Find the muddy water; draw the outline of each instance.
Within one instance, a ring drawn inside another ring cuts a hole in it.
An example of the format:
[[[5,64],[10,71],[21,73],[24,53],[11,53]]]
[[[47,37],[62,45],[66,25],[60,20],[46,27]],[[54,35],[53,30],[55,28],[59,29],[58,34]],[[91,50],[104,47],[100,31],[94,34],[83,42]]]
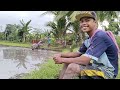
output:
[[[34,50],[34,51],[30,49],[26,48],[14,47],[6,47],[0,46],[0,79],[8,79],[15,76],[16,75],[24,74],[25,73],[29,73],[31,70],[38,69],[38,65],[43,63],[45,61],[49,59],[50,58],[52,58],[53,54],[58,53],[54,51],[40,50]]]

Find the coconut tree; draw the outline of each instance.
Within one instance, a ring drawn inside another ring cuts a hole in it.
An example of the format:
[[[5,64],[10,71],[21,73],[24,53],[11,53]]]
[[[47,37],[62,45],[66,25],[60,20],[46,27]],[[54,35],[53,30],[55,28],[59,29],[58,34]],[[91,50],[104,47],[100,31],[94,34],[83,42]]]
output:
[[[51,33],[53,33],[53,35],[56,40],[59,39],[60,39],[61,34],[60,31],[60,27],[58,26],[59,25],[54,22],[50,22],[52,21],[49,22],[45,25],[51,28]]]
[[[71,26],[73,30],[71,31],[75,31],[72,33],[77,37],[77,34],[79,36],[78,39],[79,38],[81,42],[82,42],[85,37],[85,36],[84,32],[83,34],[79,27],[79,21],[77,21],[75,17],[78,13],[79,15],[79,11],[60,11],[58,15],[58,16],[55,17],[55,21],[56,20],[62,19],[61,18],[66,16],[67,18],[68,24],[70,24],[70,26]]]
[[[114,21],[114,19],[110,21],[108,27],[105,27],[106,32],[108,30],[112,31],[115,35],[118,35],[120,31],[120,22],[118,22]]]
[[[55,39],[58,40],[64,40],[65,42],[66,29],[67,31],[66,20],[64,19],[60,19],[59,21],[55,22],[49,22],[45,25],[51,27],[51,33],[53,33]]]
[[[66,17],[64,13],[59,11],[48,11],[44,13],[41,15],[52,14],[56,17],[55,18],[53,22],[49,22],[48,21],[47,26],[50,26],[52,29],[52,31],[51,31],[56,38],[64,40],[65,43],[64,44],[66,47],[66,38],[65,40],[66,32],[67,30],[70,25],[71,24],[67,23],[67,21]],[[56,20],[56,18],[60,13],[63,14],[64,14],[64,16],[58,20]],[[67,15],[67,12],[66,13]]]
[[[59,13],[59,11],[47,11],[43,13],[39,16],[45,16],[43,15],[51,14],[57,16]]]
[[[113,18],[118,18],[118,12],[116,11],[96,11],[97,15],[97,20],[98,18],[99,23],[103,28],[104,26],[103,20],[104,21],[105,20],[109,22],[110,24],[111,20],[115,19]]]

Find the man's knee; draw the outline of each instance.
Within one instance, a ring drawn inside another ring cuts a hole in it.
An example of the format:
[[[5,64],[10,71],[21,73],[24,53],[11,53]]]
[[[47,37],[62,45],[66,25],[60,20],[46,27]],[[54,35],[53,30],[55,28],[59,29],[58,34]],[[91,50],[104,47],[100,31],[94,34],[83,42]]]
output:
[[[79,64],[72,63],[68,65],[67,69],[71,71],[78,72],[80,72]]]

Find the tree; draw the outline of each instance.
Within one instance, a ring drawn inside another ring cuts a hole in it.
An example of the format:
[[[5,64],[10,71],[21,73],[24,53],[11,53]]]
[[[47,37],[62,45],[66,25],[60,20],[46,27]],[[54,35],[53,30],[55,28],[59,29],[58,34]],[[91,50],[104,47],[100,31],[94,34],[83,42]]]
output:
[[[4,32],[5,36],[5,40],[10,40],[11,41],[16,40],[18,36],[17,37],[18,29],[18,25],[14,24],[7,24]]]
[[[96,11],[98,20],[100,25],[103,27],[104,27],[103,21],[105,20],[109,22],[110,23],[112,19],[117,18],[118,18],[118,13],[120,12],[116,11]]]
[[[53,33],[53,35],[56,40],[59,39],[60,39],[61,34],[60,31],[60,27],[58,26],[59,25],[54,22],[50,22],[52,21],[49,22],[45,25],[51,28],[51,33]]]
[[[26,36],[29,32],[31,30],[30,27],[27,26],[30,24],[31,20],[30,20],[26,23],[22,20],[20,20],[20,22],[22,25],[22,29],[19,30],[20,34],[21,32],[22,42],[25,42],[26,40]]]
[[[67,23],[67,21],[66,17],[64,17],[62,18],[57,21],[51,22],[49,22],[45,25],[51,27],[51,34],[52,32],[57,41],[58,38],[58,40],[62,40],[62,42],[64,42],[63,46],[66,46],[66,37],[65,39],[66,35],[66,31],[67,31],[69,26],[71,25]]]
[[[79,25],[79,21],[77,21],[75,17],[78,13],[79,15],[79,11],[60,11],[58,15],[58,17],[57,15],[55,19],[57,20],[61,19],[61,18],[66,16],[67,18],[68,23],[72,28],[74,30],[70,30],[74,32],[72,33],[76,36],[75,39],[78,35],[78,37],[80,40],[78,41],[82,41],[79,43],[83,43],[82,42],[85,37],[85,34],[80,30]]]
[[[120,30],[120,23],[119,22],[115,22],[114,19],[110,21],[108,27],[109,28],[105,27],[107,32],[107,30],[108,30],[112,31],[115,35],[119,35],[118,34]]]
[[[53,22],[49,22],[45,25],[51,27],[52,29],[52,31],[51,31],[55,37],[55,38],[63,40],[65,42],[64,45],[65,47],[66,45],[66,39],[65,39],[67,28],[68,30],[69,24],[67,22],[66,16],[62,17],[61,19],[57,20],[53,19],[55,20]],[[60,11],[49,11],[44,13],[41,15],[45,15],[49,13],[50,13],[54,15],[56,16],[54,17],[57,17]]]

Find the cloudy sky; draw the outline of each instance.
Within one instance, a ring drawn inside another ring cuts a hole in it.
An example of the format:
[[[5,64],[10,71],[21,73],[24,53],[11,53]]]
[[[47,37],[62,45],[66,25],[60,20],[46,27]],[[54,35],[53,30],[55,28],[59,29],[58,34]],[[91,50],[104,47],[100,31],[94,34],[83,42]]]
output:
[[[45,27],[45,23],[53,20],[54,16],[53,18],[53,15],[49,14],[50,15],[40,16],[40,15],[46,11],[0,11],[0,31],[4,31],[6,24],[20,24],[20,20],[22,20],[23,18],[24,22],[29,22],[27,21],[32,20],[30,24],[30,26],[35,27],[33,28],[37,28],[48,29]],[[2,30],[1,28],[2,25]]]

